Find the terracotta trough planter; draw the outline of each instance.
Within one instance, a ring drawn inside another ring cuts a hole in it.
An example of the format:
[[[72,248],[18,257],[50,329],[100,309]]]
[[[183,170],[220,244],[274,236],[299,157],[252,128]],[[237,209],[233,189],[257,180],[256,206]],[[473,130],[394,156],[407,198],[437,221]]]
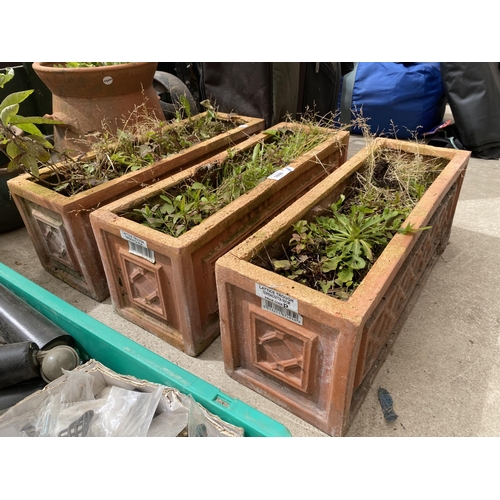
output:
[[[331,131],[331,138],[289,164],[294,170],[278,180],[267,179],[185,233],[176,238],[119,215],[139,206],[147,200],[155,200],[163,190],[168,190],[229,157],[227,151],[184,171],[92,213],[90,218],[108,280],[112,301],[118,313],[190,355],[197,356],[219,335],[219,322],[214,267],[217,259],[240,242],[344,162],[347,155],[348,133]],[[252,149],[259,141],[271,139],[269,135],[262,133],[232,148],[233,152]],[[144,255],[131,254],[140,248],[144,249]],[[272,128],[290,127],[293,125],[279,124]]]
[[[361,283],[348,300],[339,300],[251,263],[257,255],[277,256],[281,245],[287,245],[292,233],[291,225],[302,219],[311,220],[319,207],[329,207],[354,182],[356,173],[367,159],[368,148],[364,149],[273,220],[216,262],[216,273],[224,362],[227,373],[237,381],[263,395],[329,435],[340,436],[347,431],[355,407],[384,356],[384,345],[396,336],[411,305],[412,294],[448,241],[455,209],[470,152],[419,146],[420,154],[448,158],[449,162],[412,211],[406,221],[418,229],[430,225],[431,229],[408,235],[398,234],[394,236]],[[417,146],[406,142],[376,139],[375,147],[396,148],[415,153]]]
[[[246,139],[264,128],[264,120],[256,118],[233,116],[234,129],[192,146],[140,170],[133,171],[88,190],[72,196],[66,196],[50,189],[36,182],[26,173],[8,181],[8,187],[23,219],[42,265],[47,271],[81,292],[98,301],[102,301],[109,297],[109,293],[106,278],[89,220],[89,214],[95,209],[192,165]],[[218,113],[219,118],[230,120],[228,114]],[[41,176],[50,171],[46,169],[41,171]]]

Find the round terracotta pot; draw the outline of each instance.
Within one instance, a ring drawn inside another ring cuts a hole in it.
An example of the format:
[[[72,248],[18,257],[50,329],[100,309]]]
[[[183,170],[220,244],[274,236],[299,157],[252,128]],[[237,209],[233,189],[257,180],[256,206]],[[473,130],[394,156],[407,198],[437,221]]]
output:
[[[113,131],[124,126],[124,121],[130,118],[132,111],[143,104],[160,119],[164,119],[160,101],[153,87],[153,80],[157,66],[157,62],[133,62],[112,66],[81,68],[53,67],[59,63],[43,62],[33,62],[33,69],[50,90],[53,98],[53,118],[64,121],[65,126],[54,126],[54,144],[57,149],[77,149],[84,151],[89,147],[79,139],[102,130],[104,121],[107,129]],[[140,113],[132,119],[140,119]]]

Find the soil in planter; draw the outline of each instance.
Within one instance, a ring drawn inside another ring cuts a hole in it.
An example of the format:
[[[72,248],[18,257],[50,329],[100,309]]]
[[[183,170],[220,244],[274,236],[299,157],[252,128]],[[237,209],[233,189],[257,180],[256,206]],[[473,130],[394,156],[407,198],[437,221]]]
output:
[[[118,65],[125,64],[129,64],[126,62],[64,62],[66,63],[54,64],[53,63],[53,67],[58,68],[86,68],[101,67]]]
[[[125,123],[123,128],[114,134],[104,131],[98,141],[92,141],[89,153],[83,157],[73,159],[61,154],[53,159],[62,166],[50,164],[51,171],[39,180],[32,179],[66,196],[71,196],[84,191],[133,171],[137,171],[201,142],[233,129],[244,122],[235,117],[222,119],[214,112],[209,110],[206,114],[201,114],[191,117],[188,113],[189,120],[181,125],[179,112],[179,122],[167,124],[153,116],[148,116],[139,120],[128,119],[130,123]]]
[[[250,262],[341,300],[347,300],[362,281],[393,236],[397,233],[407,234],[416,231],[409,225],[402,225],[415,205],[449,161],[442,158],[412,154],[391,149],[382,149],[377,151],[357,174],[355,182],[329,207],[316,207],[308,220],[301,220],[295,223],[280,243],[260,253]]]
[[[230,149],[228,159],[220,163],[203,165],[194,176],[161,194],[156,198],[133,209],[133,213],[121,214],[125,217],[175,237],[182,235],[187,231],[252,189],[271,175],[286,167],[301,155],[308,152],[332,135],[332,131],[324,128],[307,125],[302,127],[267,131],[270,139],[258,142],[253,149],[234,153]]]

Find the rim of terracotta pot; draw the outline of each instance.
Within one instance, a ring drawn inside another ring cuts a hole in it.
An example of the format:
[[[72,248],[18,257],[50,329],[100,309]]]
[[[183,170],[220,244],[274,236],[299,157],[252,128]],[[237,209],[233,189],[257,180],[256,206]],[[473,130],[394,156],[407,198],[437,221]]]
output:
[[[52,66],[60,62],[33,62],[33,69],[54,95],[64,97],[87,97],[90,93],[96,97],[103,97],[142,90],[151,87],[157,67],[158,62],[132,62],[109,66],[69,68]]]

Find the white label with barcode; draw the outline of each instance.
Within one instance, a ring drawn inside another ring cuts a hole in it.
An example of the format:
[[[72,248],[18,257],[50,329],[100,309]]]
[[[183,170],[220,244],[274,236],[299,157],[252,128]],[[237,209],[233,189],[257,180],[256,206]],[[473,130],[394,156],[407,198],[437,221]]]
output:
[[[262,309],[269,311],[284,318],[301,325],[303,324],[303,317],[298,313],[287,308],[277,304],[274,302],[264,298],[261,298],[262,304],[261,302]]]
[[[122,230],[120,230],[121,237],[128,241],[129,247],[129,252],[133,254],[143,258],[155,264],[155,256],[154,251],[150,250],[147,246],[147,242],[141,239]]]
[[[268,179],[277,180],[281,179],[282,178],[290,172],[294,170],[293,167],[287,166],[282,169],[278,170],[269,176],[268,175]]]
[[[298,301],[292,297],[281,293],[271,288],[256,283],[255,286],[257,296],[271,301],[286,309],[292,310],[297,313],[298,311]]]

